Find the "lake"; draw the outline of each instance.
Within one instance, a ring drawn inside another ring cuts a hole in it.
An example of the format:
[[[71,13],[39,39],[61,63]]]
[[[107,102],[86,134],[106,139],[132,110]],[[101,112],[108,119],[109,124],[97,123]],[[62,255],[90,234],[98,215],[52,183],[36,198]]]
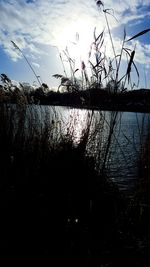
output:
[[[49,107],[41,106],[39,114],[45,114],[49,115],[49,121],[53,120],[58,127],[55,133],[57,139],[60,131],[71,136],[75,144],[78,144],[83,134],[86,130],[87,125],[90,125],[89,137],[86,150],[88,155],[94,155],[96,162],[96,167],[101,168],[103,163],[104,157],[107,149],[108,139],[110,135],[110,129],[113,128],[109,150],[106,161],[106,170],[108,177],[117,183],[117,184],[122,191],[131,192],[137,183],[138,166],[141,153],[141,149],[145,142],[149,125],[150,125],[150,114],[143,113],[125,112],[96,111],[93,111],[62,107]],[[41,123],[44,122],[41,115]]]
[[[89,128],[88,136],[88,140],[86,148],[86,154],[94,156],[97,170],[101,170],[105,160],[105,170],[109,178],[115,182],[121,190],[130,193],[136,185],[137,181],[140,155],[141,155],[141,149],[145,142],[150,124],[150,114],[143,113],[125,112],[96,111],[92,111],[83,109],[78,109],[65,107],[43,106],[29,105],[25,112],[25,124],[26,132],[28,135],[32,121],[32,131],[37,132],[41,132],[46,122],[50,135],[50,140],[58,143],[62,135],[69,136],[76,146]],[[13,128],[17,130],[17,125]],[[19,123],[16,118],[16,124]],[[109,147],[107,146],[109,141]]]

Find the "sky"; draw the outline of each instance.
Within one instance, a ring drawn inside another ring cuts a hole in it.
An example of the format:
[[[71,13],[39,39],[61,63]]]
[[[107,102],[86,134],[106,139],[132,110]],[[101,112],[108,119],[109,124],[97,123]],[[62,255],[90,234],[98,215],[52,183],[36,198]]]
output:
[[[69,66],[62,51],[67,47],[71,58],[76,60],[76,68],[81,68],[81,59],[88,65],[88,54],[90,46],[93,41],[93,33],[95,26],[97,35],[105,29],[105,47],[107,56],[112,58],[112,49],[102,9],[98,8],[95,0],[4,0],[0,0],[0,73],[5,73],[12,80],[23,82],[29,82],[31,85],[37,82],[33,72],[20,52],[13,46],[12,41],[18,46],[31,65],[37,75],[40,76],[40,81],[46,83],[51,88],[58,86],[59,81],[51,75],[58,74],[64,75],[64,70],[63,66],[64,63],[68,76],[69,74]],[[114,0],[107,0],[103,2],[105,9],[111,9],[108,11],[116,17],[108,14],[108,19],[116,52],[118,54],[125,29],[128,39],[138,33],[150,27],[150,0]],[[150,88],[150,80],[148,79],[150,70],[150,32],[149,32],[127,43],[127,47],[133,50],[136,44],[135,62],[140,74],[140,80],[139,87]],[[132,74],[136,82],[137,77],[133,69]],[[60,52],[64,59],[63,64],[60,57]],[[122,72],[125,71],[125,64],[122,68]]]

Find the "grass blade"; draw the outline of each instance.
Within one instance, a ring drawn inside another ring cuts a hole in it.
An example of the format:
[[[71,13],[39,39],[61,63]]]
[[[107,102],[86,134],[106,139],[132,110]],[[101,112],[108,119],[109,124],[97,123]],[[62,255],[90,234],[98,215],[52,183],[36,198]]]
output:
[[[131,66],[133,62],[133,59],[135,54],[135,50],[133,50],[130,57],[130,61],[129,61],[126,74],[128,78],[128,84],[130,79]]]
[[[125,41],[127,42],[140,36],[150,31],[150,28],[149,28],[145,30],[140,32],[129,39]]]

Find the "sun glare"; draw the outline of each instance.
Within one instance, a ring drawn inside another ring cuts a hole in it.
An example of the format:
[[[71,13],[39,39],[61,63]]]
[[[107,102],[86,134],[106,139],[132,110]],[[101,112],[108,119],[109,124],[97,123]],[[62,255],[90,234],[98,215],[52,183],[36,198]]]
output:
[[[86,62],[88,58],[88,54],[90,49],[90,46],[93,41],[93,34],[95,25],[94,25],[93,21],[88,20],[88,21],[80,17],[77,21],[73,21],[70,23],[63,25],[62,29],[63,29],[61,33],[58,34],[57,39],[57,45],[60,51],[64,50],[67,47],[69,54],[72,59],[75,59],[77,65],[81,63],[81,61],[82,61]]]

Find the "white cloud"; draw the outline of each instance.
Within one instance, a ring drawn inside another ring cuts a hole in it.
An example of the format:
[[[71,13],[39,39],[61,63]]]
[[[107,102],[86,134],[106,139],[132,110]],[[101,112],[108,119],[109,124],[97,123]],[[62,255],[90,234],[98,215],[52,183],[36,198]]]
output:
[[[32,62],[32,65],[36,67],[36,68],[40,68],[40,65],[38,63],[34,62]]]
[[[127,46],[132,50],[134,50],[135,47],[135,61],[141,64],[145,64],[146,65],[150,64],[150,45],[142,44],[138,41],[134,41],[129,45]],[[135,46],[136,44],[136,48]]]
[[[126,15],[122,20],[122,23],[125,24],[126,24],[133,21],[134,23],[139,21],[140,19],[140,21],[145,18],[145,15],[146,14],[128,14],[130,15]],[[149,11],[146,15],[150,15],[150,13]]]
[[[149,0],[135,0],[129,1],[131,0],[125,0],[123,1],[117,0],[112,3],[112,0],[107,0],[103,1],[105,4],[106,8],[112,8],[114,9],[116,13],[121,13],[127,10],[131,10],[136,13],[138,7],[141,6],[149,6],[150,2]]]
[[[10,43],[11,39],[18,45],[21,50],[28,49],[29,52],[38,55],[44,53],[36,46],[41,45],[60,45],[60,35],[63,39],[62,31],[66,28],[68,24],[75,25],[76,21],[78,21],[80,16],[80,22],[85,20],[87,24],[89,16],[92,18],[96,9],[95,2],[92,6],[90,2],[91,1],[87,1],[86,6],[84,1],[76,1],[76,3],[69,1],[44,1],[38,0],[27,5],[26,1],[0,1],[0,43],[4,48],[5,50],[13,60],[17,60],[20,56],[16,53],[16,57],[14,49]],[[63,41],[65,45],[65,40],[63,40]],[[70,30],[70,35],[72,34]]]
[[[16,42],[20,49],[24,51],[33,58],[37,56],[38,57],[46,53],[41,49],[41,45],[60,45],[61,43],[65,45],[69,40],[73,40],[76,31],[80,31],[82,35],[89,33],[91,37],[86,39],[87,44],[92,36],[92,31],[96,25],[98,29],[102,30],[104,26],[104,16],[102,20],[97,8],[94,0],[78,0],[74,1],[64,0],[39,0],[28,3],[24,0],[12,0],[6,1],[0,0],[0,43],[3,47],[5,51],[14,61],[18,60],[21,56],[13,47],[10,41],[12,40]],[[112,5],[112,0],[105,0],[105,8],[113,8],[115,15],[121,23],[135,22],[144,19],[146,13],[140,14],[138,8],[140,6],[148,6],[150,2],[149,0],[123,0],[125,1],[115,0]],[[145,48],[139,43],[140,54],[138,53],[139,60],[149,61],[144,51]],[[109,22],[112,27],[117,26],[116,22],[113,17],[109,16]],[[130,11],[130,15],[123,16],[121,15],[128,10]],[[147,53],[150,53],[148,48]],[[146,14],[150,15],[150,12]]]

